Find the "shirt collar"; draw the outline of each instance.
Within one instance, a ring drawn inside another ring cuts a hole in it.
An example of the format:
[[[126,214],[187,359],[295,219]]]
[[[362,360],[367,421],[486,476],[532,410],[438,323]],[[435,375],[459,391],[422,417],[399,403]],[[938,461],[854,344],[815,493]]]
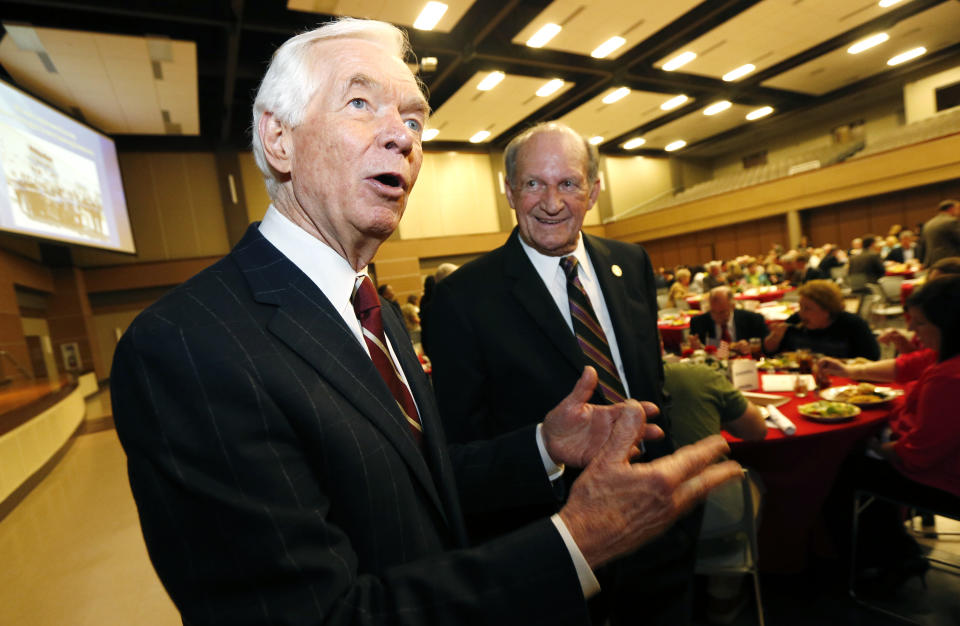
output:
[[[582,233],[578,238],[577,247],[572,253],[560,256],[549,256],[542,253],[527,244],[522,237],[518,237],[522,247],[538,274],[546,282],[555,280],[559,274],[565,280],[559,261],[565,256],[573,256],[577,258],[580,270],[578,274],[582,281],[594,281],[592,269],[584,244]]]
[[[291,221],[271,204],[268,209],[259,227],[260,233],[295,265],[309,277],[340,312],[348,311],[352,313],[351,297],[355,287],[357,275],[366,275],[367,267],[362,268],[359,272],[355,271],[346,260],[321,240],[311,235]]]

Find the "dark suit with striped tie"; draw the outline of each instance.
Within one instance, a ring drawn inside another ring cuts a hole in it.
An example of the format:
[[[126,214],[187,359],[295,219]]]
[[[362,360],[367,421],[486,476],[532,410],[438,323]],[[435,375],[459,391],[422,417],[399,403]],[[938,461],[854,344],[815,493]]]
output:
[[[538,421],[570,391],[588,361],[544,283],[522,249],[516,228],[505,245],[465,265],[437,285],[432,306],[430,336],[434,383],[448,438],[453,442],[467,442],[491,438]],[[663,376],[656,325],[656,294],[650,261],[642,246],[583,234],[584,244],[595,270],[614,329],[631,397],[663,405]],[[629,565],[637,570],[614,575],[624,576],[626,612],[644,606],[643,623],[683,623],[687,607],[657,584],[665,581],[685,590],[692,579],[693,546],[700,519],[696,514],[686,528],[674,528],[662,538],[638,551]],[[468,516],[470,532],[479,538],[506,531],[554,511],[555,505],[532,504],[514,511]],[[647,442],[646,460],[671,452],[669,442]],[[608,576],[600,581],[607,592],[617,583]],[[568,469],[563,477],[569,486],[578,473]],[[667,418],[653,420],[669,432]],[[598,391],[592,401],[604,403]]]
[[[484,546],[468,548],[458,500],[485,510],[532,500],[552,501],[555,496],[543,470],[531,427],[490,443],[447,451],[431,391],[398,318],[384,306],[384,326],[408,380],[423,423],[423,450],[418,449],[392,395],[363,348],[316,285],[263,237],[254,224],[230,255],[169,293],[137,318],[117,347],[111,378],[116,426],[127,455],[129,474],[150,556],[170,595],[189,624],[581,624],[587,619],[581,589],[568,552],[554,526],[545,518]]]

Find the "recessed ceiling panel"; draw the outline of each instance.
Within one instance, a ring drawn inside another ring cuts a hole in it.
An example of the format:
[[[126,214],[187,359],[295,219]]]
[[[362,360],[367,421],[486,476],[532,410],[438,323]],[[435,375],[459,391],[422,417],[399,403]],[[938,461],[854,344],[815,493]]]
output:
[[[548,79],[511,75],[507,74],[497,86],[488,91],[480,91],[476,87],[490,72],[478,72],[469,80],[432,115],[426,127],[440,130],[435,139],[439,141],[467,141],[479,131],[489,131],[491,139],[502,133],[573,87],[574,82],[565,82],[559,90],[546,97],[537,96],[536,92],[547,83]]]
[[[411,28],[427,2],[427,0],[288,0],[287,8],[296,11],[382,20]],[[448,32],[454,28],[458,22],[473,4],[475,0],[443,0],[448,8],[432,31]]]
[[[555,0],[521,31],[512,41],[516,44],[525,44],[530,37],[546,24],[553,23],[561,26],[562,30],[543,47],[547,49],[559,50],[588,56],[596,48],[613,36],[620,36],[626,40],[625,44],[605,58],[614,59],[666,26],[700,3],[700,0],[673,0],[666,2],[639,2],[627,0]]]
[[[613,90],[608,90],[559,119],[586,137],[600,136],[608,140],[621,135],[666,114],[660,107],[664,103],[677,95],[652,92],[632,91],[625,97],[611,104],[607,104],[602,101]]]
[[[4,24],[7,31],[19,31],[17,37],[5,36],[0,43],[0,63],[19,85],[67,112],[80,115],[88,123],[108,134],[169,134],[169,123],[176,125],[177,134],[198,135],[200,131],[197,85],[196,46],[194,42],[11,25]],[[21,48],[16,42],[33,41],[29,49]],[[151,57],[151,41],[154,52]]]
[[[746,64],[753,64],[756,68],[752,73],[765,69],[894,9],[902,7],[906,2],[887,8],[879,7],[877,0],[764,0],[717,27],[680,49],[673,51],[653,64],[658,67],[678,54],[688,50],[697,54],[697,58],[682,67],[679,71],[718,78]]]
[[[857,54],[849,54],[845,46],[781,74],[763,83],[764,86],[792,90],[817,95],[821,95],[892,68],[886,63],[891,57],[919,46],[925,47],[928,54],[947,47],[957,42],[957,30],[960,25],[960,2],[945,2],[901,22],[891,29],[884,31],[890,38],[885,42]]]
[[[643,136],[646,142],[642,147],[647,148],[661,149],[673,141],[682,140],[690,144],[750,122],[745,119],[746,114],[759,107],[734,104],[726,110],[711,116],[704,115],[703,111],[709,104],[705,103],[705,107],[653,130]]]

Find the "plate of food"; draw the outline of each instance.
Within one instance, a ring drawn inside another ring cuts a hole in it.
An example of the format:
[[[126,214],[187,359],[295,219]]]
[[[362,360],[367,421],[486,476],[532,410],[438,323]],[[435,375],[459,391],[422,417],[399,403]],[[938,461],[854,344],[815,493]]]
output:
[[[861,409],[855,405],[849,403],[821,400],[799,406],[798,411],[802,416],[813,421],[832,423],[847,421],[852,419],[861,412]]]
[[[896,397],[903,395],[903,391],[886,387],[876,386],[870,383],[858,383],[860,384],[831,387],[820,391],[820,397],[828,401],[847,403],[863,407],[875,406],[887,402]]]
[[[797,356],[795,352],[784,352],[775,356],[763,358],[758,365],[761,369],[771,369],[784,371],[795,370],[799,369],[799,364],[797,360]]]

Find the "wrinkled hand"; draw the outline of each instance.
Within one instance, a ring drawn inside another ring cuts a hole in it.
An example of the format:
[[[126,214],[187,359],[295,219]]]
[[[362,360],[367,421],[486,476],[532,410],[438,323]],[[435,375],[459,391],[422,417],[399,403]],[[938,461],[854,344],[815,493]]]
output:
[[[730,345],[730,349],[742,354],[750,354],[750,346],[748,340],[742,339],[734,342]]]
[[[669,528],[678,517],[690,509],[716,487],[736,477],[742,477],[742,468],[734,460],[716,464],[714,460],[729,449],[722,436],[712,436],[648,463],[631,464],[629,458],[644,422],[621,419],[615,423],[610,438],[595,458],[573,484],[568,501],[559,514],[591,568],[595,568],[648,542]]]
[[[832,376],[852,378],[850,369],[841,361],[835,358],[829,357],[822,357],[817,363],[817,367],[820,372]]]
[[[543,423],[542,434],[547,452],[554,462],[584,468],[596,455],[611,434],[613,424],[623,418],[638,429],[638,439],[657,439],[663,436],[663,431],[657,426],[645,423],[647,416],[656,416],[659,412],[655,404],[629,399],[623,403],[612,405],[598,405],[588,404],[597,383],[597,374],[593,367],[587,366],[571,393],[558,405],[548,413]],[[640,451],[635,446],[632,455]]]

